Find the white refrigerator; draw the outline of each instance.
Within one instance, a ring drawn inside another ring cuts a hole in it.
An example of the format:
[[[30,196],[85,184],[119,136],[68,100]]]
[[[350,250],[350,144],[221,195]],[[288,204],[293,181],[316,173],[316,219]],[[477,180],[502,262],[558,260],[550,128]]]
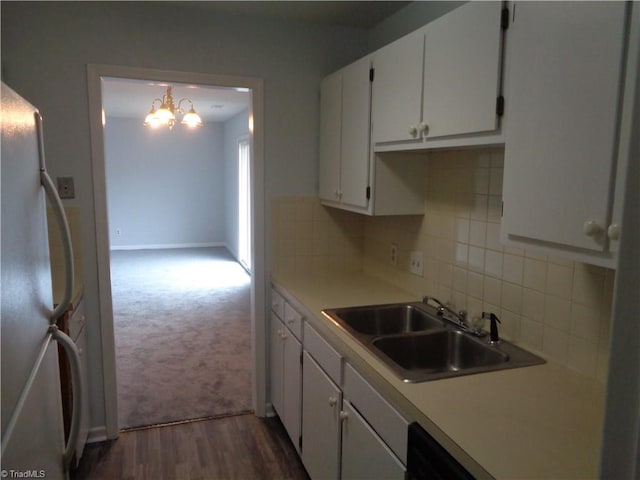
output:
[[[81,412],[81,389],[78,352],[72,340],[57,329],[55,322],[68,307],[73,285],[73,264],[69,232],[61,202],[46,171],[43,152],[42,121],[38,111],[3,82],[1,86],[1,167],[0,171],[1,187],[1,268],[0,298],[1,372],[0,382],[1,400],[1,439],[0,478],[67,478],[69,466],[78,432]],[[46,209],[47,198],[54,209],[64,242],[67,275],[64,297],[59,306],[53,309]],[[74,400],[70,437],[67,446],[64,442],[57,343],[64,347],[71,365]]]

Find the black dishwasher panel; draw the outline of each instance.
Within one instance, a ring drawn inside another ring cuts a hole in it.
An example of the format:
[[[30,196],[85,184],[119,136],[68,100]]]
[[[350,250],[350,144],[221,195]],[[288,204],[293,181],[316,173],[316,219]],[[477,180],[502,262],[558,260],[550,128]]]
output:
[[[407,475],[407,480],[468,480],[475,478],[430,435],[416,422],[409,425],[408,432]]]

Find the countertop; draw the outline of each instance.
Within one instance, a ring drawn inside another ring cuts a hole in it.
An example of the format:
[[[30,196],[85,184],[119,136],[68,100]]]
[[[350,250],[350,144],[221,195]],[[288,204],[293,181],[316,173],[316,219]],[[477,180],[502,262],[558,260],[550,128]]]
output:
[[[605,388],[598,381],[551,362],[542,365],[412,384],[405,383],[386,366],[348,334],[322,314],[321,310],[329,308],[420,300],[409,293],[383,281],[361,273],[335,275],[280,273],[272,275],[273,284],[296,307],[306,311],[306,319],[395,406],[411,421],[417,421],[471,472],[478,478],[515,479],[574,479],[597,478],[604,407]]]

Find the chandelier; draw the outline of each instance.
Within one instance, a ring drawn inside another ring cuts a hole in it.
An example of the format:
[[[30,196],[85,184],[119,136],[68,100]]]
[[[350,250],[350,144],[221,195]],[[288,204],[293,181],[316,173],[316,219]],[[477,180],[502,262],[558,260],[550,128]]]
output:
[[[166,94],[161,99],[157,98],[152,101],[151,109],[144,121],[144,125],[154,128],[161,126],[167,126],[171,130],[176,122],[176,115],[182,115],[182,119],[180,123],[192,128],[203,125],[203,123],[200,117],[196,112],[194,108],[193,103],[189,98],[183,98],[179,100],[176,107],[172,94],[172,86],[168,86]],[[182,102],[187,102],[191,105],[189,110],[186,114],[182,106]],[[160,106],[156,110],[156,103]]]

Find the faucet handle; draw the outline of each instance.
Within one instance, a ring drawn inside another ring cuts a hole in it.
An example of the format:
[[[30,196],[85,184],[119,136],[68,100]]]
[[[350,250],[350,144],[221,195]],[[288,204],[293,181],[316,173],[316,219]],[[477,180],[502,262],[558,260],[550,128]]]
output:
[[[497,323],[501,323],[498,317],[494,313],[490,312],[483,312],[482,317],[490,320],[490,344],[496,344],[500,343]]]

